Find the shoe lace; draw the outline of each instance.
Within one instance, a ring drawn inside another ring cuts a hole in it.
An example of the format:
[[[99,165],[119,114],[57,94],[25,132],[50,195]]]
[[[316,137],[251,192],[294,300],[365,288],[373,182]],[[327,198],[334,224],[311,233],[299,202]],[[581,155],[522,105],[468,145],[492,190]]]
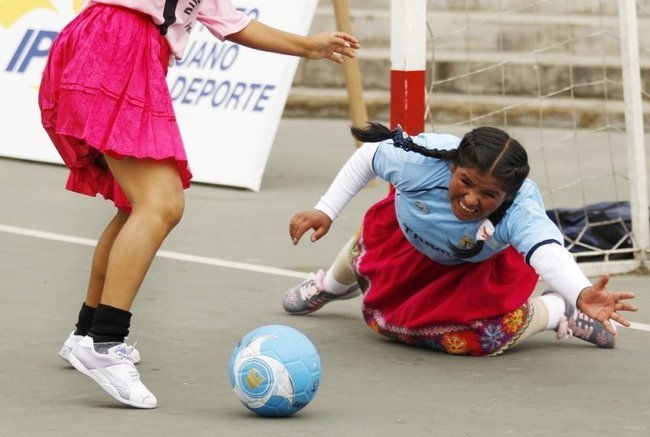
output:
[[[130,345],[126,344],[128,337],[125,337],[124,341],[126,342],[124,343],[125,349],[125,353],[128,355],[130,355],[133,351],[135,348],[137,344],[137,341],[134,342],[133,345]]]
[[[122,364],[125,364],[129,367],[127,372],[132,381],[139,381],[140,377],[139,373],[135,366],[128,358],[133,346],[129,346],[125,343],[121,343],[121,344],[115,347],[112,351],[118,358]]]
[[[303,301],[304,300],[308,300],[320,292],[319,288],[316,283],[315,277],[311,277],[301,285],[299,289],[299,293]]]
[[[302,284],[299,290],[299,294],[303,300],[308,300],[324,291],[323,281],[324,283],[325,272],[324,270],[320,270],[315,274],[312,273],[308,279]]]
[[[594,320],[590,318],[585,314],[579,311],[577,311],[576,317],[572,317],[569,322],[573,337],[574,336],[585,339],[590,338],[593,333],[595,329]]]
[[[125,343],[121,343],[110,350],[121,360],[127,358],[129,353],[128,348],[128,347]]]
[[[589,317],[584,313],[576,309],[571,316],[563,316],[560,320],[557,330],[557,335],[558,339],[565,338],[575,337],[584,339],[588,339],[593,333],[595,329],[594,320]]]

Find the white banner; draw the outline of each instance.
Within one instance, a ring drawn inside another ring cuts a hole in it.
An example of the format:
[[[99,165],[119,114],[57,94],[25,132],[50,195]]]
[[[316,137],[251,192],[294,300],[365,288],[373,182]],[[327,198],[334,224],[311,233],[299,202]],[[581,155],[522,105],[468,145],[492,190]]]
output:
[[[298,63],[299,58],[257,51],[226,42],[222,43],[197,23],[182,61],[170,68],[167,79],[195,181],[259,190],[264,170]],[[41,126],[37,100],[38,86],[49,50],[60,29],[68,23],[79,9],[82,0],[1,0],[0,6],[0,115],[4,129],[0,144],[0,156],[48,162],[62,162]],[[293,33],[308,34],[318,0],[231,0],[237,8],[264,23]]]

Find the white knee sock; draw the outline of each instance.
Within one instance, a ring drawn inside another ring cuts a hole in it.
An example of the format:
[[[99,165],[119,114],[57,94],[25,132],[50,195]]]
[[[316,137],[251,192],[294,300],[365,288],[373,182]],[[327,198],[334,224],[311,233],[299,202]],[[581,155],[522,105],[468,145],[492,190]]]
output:
[[[331,268],[326,273],[324,280],[324,286],[325,290],[333,294],[342,294],[349,290],[353,284],[343,284],[336,280],[333,273]]]
[[[538,299],[542,301],[546,307],[549,315],[548,319],[547,330],[553,330],[557,329],[559,322],[565,311],[565,306],[564,299],[559,296],[552,294],[547,294],[539,297]]]
[[[351,257],[350,259],[351,248],[355,241],[352,237],[340,250],[331,266],[327,271],[325,276],[323,285],[325,290],[333,294],[342,294],[349,290],[351,286],[356,283],[356,277],[351,264]]]

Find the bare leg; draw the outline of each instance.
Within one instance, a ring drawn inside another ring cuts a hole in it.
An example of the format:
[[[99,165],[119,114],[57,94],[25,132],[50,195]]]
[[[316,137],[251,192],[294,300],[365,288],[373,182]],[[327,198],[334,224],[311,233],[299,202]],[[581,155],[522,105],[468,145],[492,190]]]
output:
[[[108,166],[132,205],[132,211],[113,240],[106,266],[104,285],[100,303],[124,310],[128,312],[156,253],[166,236],[181,219],[184,208],[184,194],[176,163],[172,160],[159,161],[124,158],[119,160],[106,156]]]
[[[110,252],[113,246],[114,241],[121,230],[128,217],[128,213],[122,210],[118,210],[116,214],[108,224],[99,239],[96,247],[94,253],[85,303],[88,307],[96,308],[101,300],[106,275],[106,271]]]

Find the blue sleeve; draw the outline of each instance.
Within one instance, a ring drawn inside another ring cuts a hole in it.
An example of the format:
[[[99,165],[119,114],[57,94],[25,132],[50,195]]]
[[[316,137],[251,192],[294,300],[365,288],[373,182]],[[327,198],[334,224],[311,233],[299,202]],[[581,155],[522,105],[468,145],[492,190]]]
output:
[[[563,235],[555,224],[548,218],[540,195],[536,185],[531,180],[526,180],[517,195],[513,203],[502,220],[496,228],[496,237],[500,242],[511,245],[529,262],[530,258],[536,249],[546,244],[558,244],[563,246]]]

